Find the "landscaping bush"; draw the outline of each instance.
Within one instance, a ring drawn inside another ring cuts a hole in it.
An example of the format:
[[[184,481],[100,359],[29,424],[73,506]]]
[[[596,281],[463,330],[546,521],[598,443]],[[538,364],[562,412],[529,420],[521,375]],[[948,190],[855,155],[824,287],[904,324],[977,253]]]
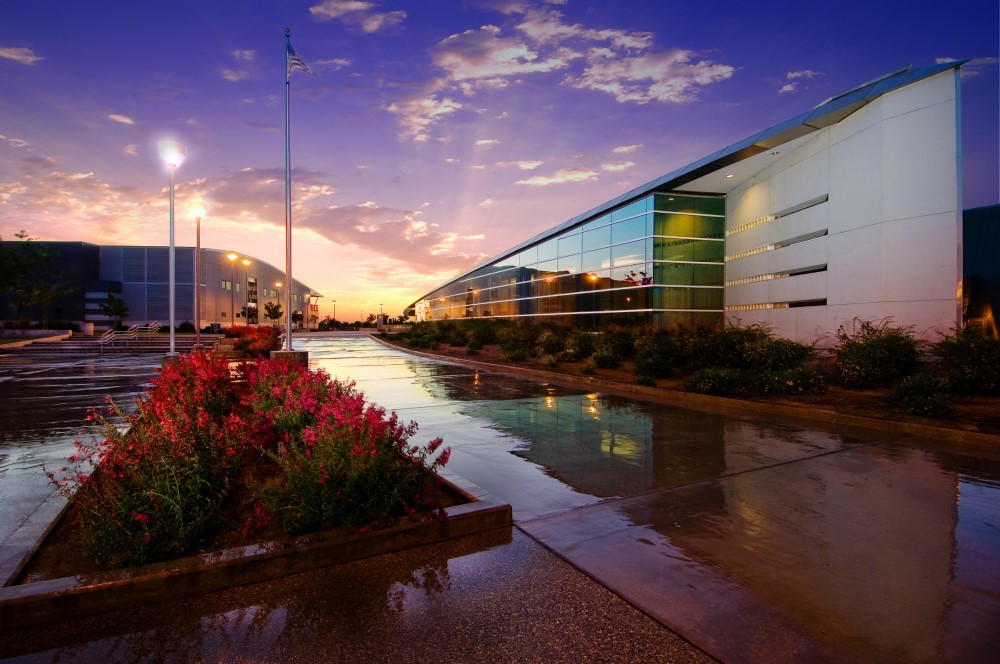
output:
[[[379,407],[368,405],[352,385],[330,380],[327,374],[282,360],[263,360],[243,367],[244,382],[237,388],[230,381],[228,360],[197,351],[166,364],[135,412],[127,415],[110,403],[107,414],[92,412],[89,418],[98,425],[104,437],[93,446],[79,443],[68,467],[47,474],[62,494],[74,500],[73,511],[82,528],[88,555],[103,566],[135,565],[191,553],[216,519],[241,465],[249,460],[272,459],[279,473],[260,488],[260,501],[244,527],[245,535],[277,517],[290,533],[371,522],[420,510],[436,511],[433,471],[446,463],[451,450],[440,451],[440,438],[423,447],[407,443],[417,428],[415,423],[403,424]]]
[[[264,440],[276,440],[276,446],[267,452],[283,473],[265,483],[261,491],[263,505],[292,535],[326,528],[365,524],[433,507],[434,470],[446,464],[451,450],[445,450],[433,461],[429,460],[443,443],[439,437],[425,446],[409,445],[408,440],[416,431],[417,423],[401,424],[395,412],[387,417],[385,409],[367,403],[352,383],[332,382],[324,371],[309,371],[294,363],[270,362],[250,367],[247,372],[248,396],[243,400],[256,415],[257,434]]]
[[[753,391],[762,394],[807,394],[816,395],[825,393],[827,388],[822,375],[815,371],[803,368],[795,368],[776,371],[768,370],[753,372],[751,378]]]
[[[988,396],[1000,394],[1000,340],[990,337],[978,331],[954,330],[930,347],[930,354],[938,360],[938,372],[945,380],[950,391],[955,394]]]
[[[562,360],[572,362],[581,361],[591,356],[594,350],[594,335],[586,332],[578,331],[574,331],[567,336],[562,354]]]
[[[592,357],[597,367],[604,368],[618,368],[624,360],[634,356],[634,339],[631,331],[620,327],[609,327],[598,334],[594,341],[594,349]]]
[[[565,346],[565,331],[548,328],[541,331],[537,337],[536,342],[536,354],[544,356],[557,356],[563,353]]]
[[[900,412],[934,418],[945,417],[953,413],[953,408],[947,400],[947,384],[945,380],[927,373],[922,373],[903,378],[893,389],[891,397],[895,406]]]
[[[814,350],[811,346],[787,339],[776,337],[767,325],[757,323],[744,325],[737,321],[726,325],[723,329],[707,334],[698,336],[692,359],[697,365],[724,367],[734,369],[747,369],[780,371],[798,367],[813,354]]]
[[[744,376],[738,370],[722,367],[710,367],[697,370],[685,384],[685,390],[693,392],[721,396],[730,396],[749,392]]]
[[[271,351],[280,350],[280,329],[275,327],[247,326],[230,326],[222,329],[225,338],[236,338],[235,350],[243,353],[247,357],[255,358],[268,356]]]
[[[77,452],[70,459],[71,465],[56,473],[46,473],[62,494],[74,498],[89,557],[101,564],[114,567],[160,560],[188,552],[204,532],[230,488],[233,476],[249,442],[229,388],[228,360],[205,353],[192,353],[164,366],[148,394],[137,403],[137,410],[127,415],[110,401],[106,414],[93,410],[88,417],[103,432],[103,440],[91,446],[76,442]]]
[[[841,325],[836,334],[840,344],[835,351],[837,373],[844,387],[857,390],[884,387],[915,371],[919,366],[918,344],[912,333],[912,328],[892,325],[892,318],[886,318],[879,322],[865,321],[855,318],[850,332]]]
[[[636,336],[634,343],[635,361],[635,373],[640,376],[646,376],[656,379],[661,379],[670,376],[681,362],[684,356],[684,349],[678,337],[667,330],[660,329],[643,332]]]

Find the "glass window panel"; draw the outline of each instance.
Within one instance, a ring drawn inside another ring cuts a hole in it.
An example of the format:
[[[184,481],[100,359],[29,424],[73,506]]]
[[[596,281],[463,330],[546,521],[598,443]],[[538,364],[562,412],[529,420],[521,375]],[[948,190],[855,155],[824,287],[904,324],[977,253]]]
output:
[[[527,266],[535,264],[538,260],[537,247],[531,247],[520,252],[520,266]]]
[[[657,237],[654,241],[654,260],[683,261],[689,261],[693,260],[694,251],[693,246],[696,241],[691,240],[664,238]]]
[[[538,277],[545,278],[552,275],[557,272],[558,268],[557,262],[553,256],[553,259],[542,262],[538,264],[537,269]]]
[[[654,263],[654,280],[656,284],[665,285],[689,285],[693,283],[694,274],[696,266],[690,263]]]
[[[605,226],[609,224],[611,220],[609,215],[605,215],[589,222],[583,226],[582,226],[581,230],[586,231],[600,227]]]
[[[725,215],[725,207],[726,199],[721,197],[714,198],[695,198],[695,211],[702,214]]]
[[[561,272],[577,273],[581,271],[582,265],[581,254],[575,254],[577,255],[561,257],[558,260],[558,271]]]
[[[611,216],[612,221],[616,221],[638,215],[644,213],[646,210],[646,199],[641,200],[614,211]]]
[[[611,252],[610,248],[604,248],[593,251],[589,251],[582,254],[581,266],[581,270],[591,271],[595,270],[606,269],[611,266]]]
[[[720,288],[706,288],[702,289],[692,289],[692,308],[697,309],[723,309],[723,296],[724,290]]]
[[[648,307],[650,289],[633,288],[631,289],[617,291],[613,293],[613,305],[615,310],[623,310],[644,309]]]
[[[613,286],[616,288],[628,288],[653,284],[654,280],[653,274],[649,265],[638,264],[626,267],[618,267],[611,270]]]
[[[696,199],[691,197],[675,195],[657,195],[655,202],[655,210],[660,211],[682,213],[696,211]]]
[[[664,213],[655,213],[655,218],[654,229],[655,235],[670,236],[691,237],[695,236],[695,217],[691,215]]]
[[[706,238],[724,238],[725,222],[723,217],[695,217],[695,236]]]
[[[694,285],[715,285],[719,286],[723,285],[724,279],[724,266],[720,264],[718,265],[694,265],[691,283]]]
[[[645,259],[645,243],[641,240],[619,245],[612,247],[612,266],[618,266],[643,262]]]
[[[607,226],[586,232],[582,236],[582,250],[585,251],[606,247],[611,244],[611,226]]]
[[[561,257],[580,253],[582,250],[582,236],[578,234],[567,237],[559,238],[558,243],[558,255]]]
[[[644,237],[646,228],[645,217],[636,218],[616,223],[611,227],[612,231],[612,243],[615,244],[637,239]]]
[[[702,241],[698,241],[694,243],[694,260],[699,261],[722,261],[724,256],[724,242]]]
[[[558,254],[557,249],[557,243],[556,239],[552,239],[537,246],[538,254],[538,261],[540,262],[556,258]]]

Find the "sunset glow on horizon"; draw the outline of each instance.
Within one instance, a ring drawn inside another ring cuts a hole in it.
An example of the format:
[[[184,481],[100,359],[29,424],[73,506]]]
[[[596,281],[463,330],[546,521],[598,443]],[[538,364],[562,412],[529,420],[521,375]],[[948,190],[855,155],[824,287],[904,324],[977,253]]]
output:
[[[329,0],[175,2],[168,4],[117,1],[3,4],[0,18],[0,236],[7,240],[20,230],[40,239],[114,244],[167,245],[168,172],[156,146],[165,139],[179,142],[187,151],[176,169],[176,243],[194,246],[196,210],[202,206],[201,246],[250,256],[284,269],[284,108],[285,26],[298,55],[317,75],[294,71],[290,85],[294,277],[324,295],[319,312],[351,322],[382,307],[390,316],[450,277],[592,207],[807,110],[834,95],[902,67],[969,58],[962,70],[963,208],[994,204],[1000,199],[997,2],[960,0],[941,11],[915,10],[912,3],[846,1],[834,7],[796,3],[615,3],[575,0],[439,0],[429,3]]]

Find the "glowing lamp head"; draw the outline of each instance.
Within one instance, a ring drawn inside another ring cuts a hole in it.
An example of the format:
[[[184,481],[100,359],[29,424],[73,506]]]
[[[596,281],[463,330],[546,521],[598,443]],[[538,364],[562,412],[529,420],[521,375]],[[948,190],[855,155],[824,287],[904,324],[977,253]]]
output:
[[[232,262],[233,262],[238,258],[238,254],[235,253],[235,252],[231,252],[226,255],[226,257]]]
[[[251,261],[247,259],[244,259],[240,262],[246,267],[247,265],[248,267],[251,262]]]
[[[158,149],[160,156],[169,168],[176,168],[182,164],[186,155],[186,148],[178,142],[173,140],[164,140],[159,142]]]

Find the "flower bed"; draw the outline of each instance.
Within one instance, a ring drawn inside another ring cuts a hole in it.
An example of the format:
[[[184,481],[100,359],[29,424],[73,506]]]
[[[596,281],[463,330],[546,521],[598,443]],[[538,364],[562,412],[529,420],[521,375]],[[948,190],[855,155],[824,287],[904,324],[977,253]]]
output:
[[[264,529],[269,538],[346,527],[364,529],[416,511],[441,518],[436,470],[445,465],[449,454],[438,439],[424,446],[409,444],[417,424],[404,424],[381,408],[367,403],[352,383],[332,381],[326,373],[281,360],[263,360],[240,367],[241,382],[230,381],[228,361],[198,351],[166,366],[133,413],[127,415],[110,402],[106,412],[89,415],[103,435],[94,445],[79,444],[69,466],[49,475],[61,493],[73,499],[70,515],[79,531],[85,555],[101,569],[137,565],[183,556],[201,549],[223,522],[223,508],[239,485],[244,516],[239,533],[250,541]],[[249,485],[240,485],[239,478],[250,478]]]

